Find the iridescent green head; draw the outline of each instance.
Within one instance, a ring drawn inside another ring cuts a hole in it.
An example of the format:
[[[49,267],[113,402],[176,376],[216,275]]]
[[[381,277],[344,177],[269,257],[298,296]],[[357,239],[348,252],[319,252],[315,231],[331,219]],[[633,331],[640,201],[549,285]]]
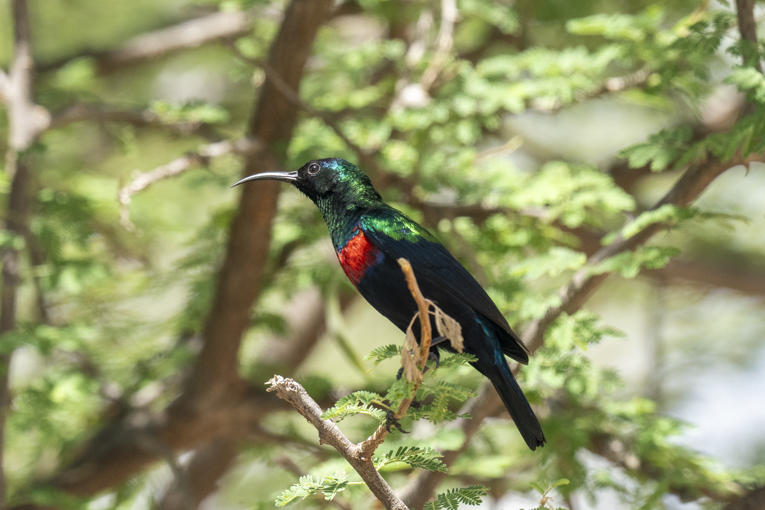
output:
[[[349,205],[366,206],[381,202],[382,198],[373,187],[369,177],[356,166],[349,162],[339,158],[330,158],[309,161],[297,171],[289,172],[266,172],[250,176],[237,182],[234,186],[250,181],[261,180],[278,180],[290,183],[320,206],[332,203],[336,206],[341,203]]]

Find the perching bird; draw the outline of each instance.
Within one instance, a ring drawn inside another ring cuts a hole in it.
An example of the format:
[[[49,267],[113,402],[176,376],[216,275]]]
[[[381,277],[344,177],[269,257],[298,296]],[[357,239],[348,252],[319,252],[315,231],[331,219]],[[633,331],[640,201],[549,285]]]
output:
[[[384,203],[368,177],[357,166],[338,158],[310,161],[295,172],[265,172],[246,177],[233,186],[256,180],[277,180],[291,183],[317,205],[328,227],[332,242],[343,270],[360,293],[371,305],[404,332],[418,309],[396,260],[403,257],[410,262],[423,295],[461,324],[465,351],[478,359],[470,364],[491,381],[531,451],[544,444],[545,438],[540,425],[521,389],[513,377],[505,356],[524,364],[528,363],[528,351],[482,287],[431,233],[399,211]],[[433,347],[451,350],[449,341]]]

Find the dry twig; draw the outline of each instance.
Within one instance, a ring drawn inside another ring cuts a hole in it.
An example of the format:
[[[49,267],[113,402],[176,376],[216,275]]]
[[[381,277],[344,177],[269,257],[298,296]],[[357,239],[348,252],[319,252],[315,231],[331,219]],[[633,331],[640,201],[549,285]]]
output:
[[[321,420],[322,410],[316,402],[310,397],[302,386],[294,380],[275,375],[268,383],[270,392],[275,392],[279,398],[285,400],[310,422],[318,430],[320,444],[327,444],[334,447],[349,463],[359,474],[375,496],[389,510],[409,510],[374,467],[371,457],[364,454],[360,445],[352,443],[342,432],[332,420]]]
[[[276,391],[278,397],[287,401],[311,423],[319,430],[320,443],[334,446],[361,476],[378,499],[389,509],[406,509],[406,505],[395,495],[389,485],[380,476],[372,464],[372,456],[376,450],[384,441],[388,433],[387,425],[382,423],[368,439],[358,444],[351,443],[331,420],[321,420],[322,410],[296,381],[276,375],[268,384],[272,387],[267,391]],[[418,312],[412,320],[420,319],[421,333],[419,345],[410,345],[411,325],[407,333],[407,340],[402,351],[402,363],[406,367],[403,356],[410,354],[406,351],[412,346],[414,355],[415,375],[408,375],[414,386],[411,392],[412,397],[403,399],[394,415],[395,420],[403,417],[413,401],[422,380],[422,376],[427,362],[431,344],[432,334],[430,320],[430,308],[435,305],[423,296],[419,288],[411,265],[406,259],[400,258],[398,262],[406,279],[410,291],[418,306]]]

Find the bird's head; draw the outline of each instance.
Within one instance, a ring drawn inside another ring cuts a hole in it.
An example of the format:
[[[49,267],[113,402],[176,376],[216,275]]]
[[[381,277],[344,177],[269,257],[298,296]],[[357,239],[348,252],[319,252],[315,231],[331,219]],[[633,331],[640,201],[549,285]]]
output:
[[[290,183],[320,206],[325,202],[341,202],[352,204],[364,205],[372,202],[381,201],[381,197],[374,188],[368,176],[361,171],[358,167],[340,158],[329,158],[310,161],[296,171],[286,172],[265,172],[252,175],[237,182],[233,186],[257,180],[276,180]]]

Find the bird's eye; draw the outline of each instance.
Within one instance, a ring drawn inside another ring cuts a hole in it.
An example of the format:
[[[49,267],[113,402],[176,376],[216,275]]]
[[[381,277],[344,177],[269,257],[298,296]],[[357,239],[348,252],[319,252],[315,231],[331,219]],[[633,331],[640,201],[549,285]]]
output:
[[[308,166],[308,174],[313,176],[317,174],[320,170],[320,165],[316,163],[313,163]]]

